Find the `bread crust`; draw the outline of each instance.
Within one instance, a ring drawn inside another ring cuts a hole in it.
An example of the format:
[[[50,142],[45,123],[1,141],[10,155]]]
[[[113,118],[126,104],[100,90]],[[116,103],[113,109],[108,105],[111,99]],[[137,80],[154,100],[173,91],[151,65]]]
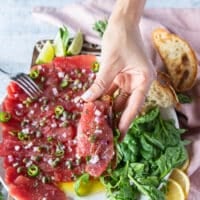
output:
[[[170,33],[166,30],[162,28],[157,28],[159,29],[154,30],[152,36],[152,40],[154,44],[154,45],[161,57],[169,74],[171,80],[174,88],[177,92],[181,92],[186,91],[190,89],[194,86],[196,79],[197,75],[198,63],[196,56],[193,50],[189,44],[183,39],[174,34]]]

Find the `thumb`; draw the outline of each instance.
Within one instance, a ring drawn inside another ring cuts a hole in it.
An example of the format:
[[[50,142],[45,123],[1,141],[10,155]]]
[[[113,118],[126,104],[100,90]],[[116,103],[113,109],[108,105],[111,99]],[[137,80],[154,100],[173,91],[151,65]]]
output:
[[[96,78],[94,82],[88,90],[82,95],[82,99],[85,101],[93,101],[103,95],[104,93],[109,87],[113,81],[117,74],[117,71],[113,70],[113,68],[105,66],[106,67],[101,66]]]

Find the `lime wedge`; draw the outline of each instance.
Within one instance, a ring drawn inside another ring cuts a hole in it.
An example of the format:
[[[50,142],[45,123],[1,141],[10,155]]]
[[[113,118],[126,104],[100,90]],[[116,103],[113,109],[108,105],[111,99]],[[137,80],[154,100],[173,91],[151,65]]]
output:
[[[67,55],[78,55],[81,51],[83,44],[83,36],[82,32],[79,31],[75,36],[67,51]]]
[[[54,45],[53,43],[55,51],[55,56],[60,57],[61,56],[65,56],[66,52],[66,51],[63,44],[62,39],[60,36],[60,34],[58,33],[54,41]]]
[[[55,38],[53,43],[55,50],[55,55],[58,57],[64,56],[66,55],[66,51],[69,39],[69,33],[66,27],[61,27],[59,30],[59,31],[56,36],[56,38]]]
[[[40,64],[49,63],[53,60],[55,53],[54,48],[50,41],[47,41],[44,45],[36,60],[36,64]]]

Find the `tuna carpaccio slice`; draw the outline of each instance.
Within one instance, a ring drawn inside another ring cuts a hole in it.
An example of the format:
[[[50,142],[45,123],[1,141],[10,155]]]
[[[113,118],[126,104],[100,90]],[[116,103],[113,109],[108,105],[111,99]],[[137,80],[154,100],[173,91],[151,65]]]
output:
[[[101,100],[97,100],[93,102],[88,102],[84,104],[83,111],[79,123],[78,128],[77,143],[78,141],[77,149],[77,153],[80,157],[84,157],[88,161],[86,165],[85,171],[91,175],[91,176],[96,177],[100,176],[106,169],[111,161],[114,155],[114,151],[113,132],[109,122],[111,104],[111,100],[108,96],[104,96]]]

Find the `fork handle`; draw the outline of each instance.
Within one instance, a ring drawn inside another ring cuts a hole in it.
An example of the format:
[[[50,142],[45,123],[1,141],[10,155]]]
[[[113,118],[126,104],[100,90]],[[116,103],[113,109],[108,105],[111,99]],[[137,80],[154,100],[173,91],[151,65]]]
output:
[[[5,74],[9,76],[10,78],[11,74],[7,72],[1,68],[0,67],[0,71]]]

